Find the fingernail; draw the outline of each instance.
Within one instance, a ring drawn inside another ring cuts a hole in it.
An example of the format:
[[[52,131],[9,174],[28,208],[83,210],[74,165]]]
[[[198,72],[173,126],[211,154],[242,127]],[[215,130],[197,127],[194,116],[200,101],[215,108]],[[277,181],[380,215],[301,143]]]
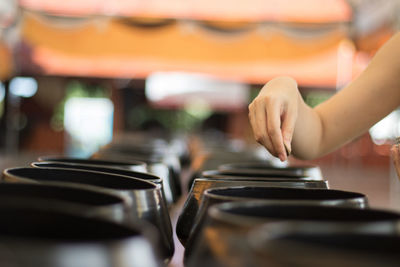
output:
[[[285,160],[285,156],[283,154],[279,154],[279,158],[283,163]]]

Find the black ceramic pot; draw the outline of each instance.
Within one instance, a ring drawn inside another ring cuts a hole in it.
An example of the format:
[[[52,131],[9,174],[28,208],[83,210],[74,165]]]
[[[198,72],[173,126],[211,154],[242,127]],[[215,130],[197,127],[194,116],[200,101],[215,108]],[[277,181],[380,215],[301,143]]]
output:
[[[130,215],[134,224],[139,220],[143,220],[151,223],[158,229],[161,240],[163,255],[167,261],[172,257],[174,250],[171,223],[168,211],[163,200],[160,186],[140,179],[118,175],[99,172],[70,169],[52,168],[12,168],[4,170],[2,178],[4,182],[37,183],[45,183],[70,184],[79,185],[83,187],[101,188],[115,194],[117,194],[124,198],[127,204],[130,205]]]
[[[169,169],[171,177],[174,181],[175,189],[178,196],[182,195],[181,194],[181,184],[180,177],[181,167],[179,157],[176,153],[171,151],[168,146],[161,145],[157,142],[155,143],[112,143],[105,147],[100,150],[97,154],[118,154],[124,156],[128,156],[129,158],[136,159],[147,162],[149,160],[161,162],[167,165]]]
[[[330,267],[339,266],[351,266],[360,267],[369,266],[373,267],[388,266],[397,266],[400,261],[400,239],[399,235],[380,233],[382,234],[360,232],[359,229],[343,228],[334,223],[298,222],[280,222],[282,223],[269,224],[253,230],[248,236],[249,249],[247,254],[248,256],[243,262],[250,266],[290,266],[309,267],[326,266]]]
[[[46,168],[57,168],[72,169],[76,169],[94,171],[120,175],[127,176],[144,180],[160,185],[163,194],[163,198],[166,202],[166,197],[167,193],[165,188],[162,179],[154,175],[148,173],[129,170],[116,167],[108,167],[100,165],[96,165],[79,163],[61,162],[63,161],[56,162],[56,161],[52,162],[52,161],[47,162],[43,161],[41,162],[35,162],[31,163],[31,167]],[[73,161],[75,160],[70,160]]]
[[[79,186],[69,185],[69,186],[37,184],[9,183],[0,183],[0,203],[11,205],[22,205],[35,208],[39,207],[57,211],[60,210],[83,216],[101,218],[123,224],[129,224],[131,220],[129,213],[129,206],[125,203],[124,199],[118,196],[100,188],[94,190],[90,188],[83,188]]]
[[[133,160],[128,162],[126,161],[99,160],[95,159],[74,158],[61,156],[42,156],[38,158],[38,161],[43,162],[58,162],[83,165],[93,165],[99,167],[115,168],[120,169],[129,170],[139,172],[146,172],[146,163],[141,161]]]
[[[246,169],[226,170],[209,170],[203,171],[199,176],[193,176],[189,182],[189,189],[192,186],[195,179],[201,177],[201,178],[220,179],[228,179],[232,180],[236,179],[243,180],[294,180],[323,181],[324,179],[316,175],[315,177],[302,175],[302,172],[296,170],[292,170],[284,168],[270,167],[273,171],[263,172]]]
[[[144,266],[155,267],[161,266],[161,261],[157,253],[155,241],[151,234],[146,229],[146,225],[136,226],[132,225],[129,227],[94,218],[86,218],[62,212],[50,211],[40,207],[35,208],[15,205],[6,205],[0,202],[0,211],[2,218],[0,222],[0,266],[39,267],[140,267]]]
[[[368,202],[366,196],[360,193],[343,191],[339,190],[319,189],[281,188],[276,187],[245,186],[241,187],[236,187],[214,188],[206,190],[201,199],[198,213],[191,218],[193,210],[197,207],[185,206],[179,218],[180,226],[184,228],[179,230],[180,238],[190,242],[190,236],[196,236],[197,232],[201,231],[200,228],[210,206],[221,203],[254,200],[260,200],[267,201],[271,204],[288,204],[311,205],[321,205],[360,208],[364,208],[368,207]],[[184,222],[193,222],[192,226],[188,224]]]
[[[323,178],[320,168],[317,166],[291,166],[281,167],[271,166],[271,164],[263,162],[242,162],[240,163],[231,163],[220,165],[217,169],[222,173],[241,173],[245,175],[255,174],[258,175],[266,175],[272,176],[277,175],[282,176],[303,176],[310,177],[316,180],[319,180]]]
[[[323,180],[322,177],[305,176],[301,174],[297,174],[294,172],[289,171],[284,168],[276,168],[278,171],[274,173],[252,171],[246,170],[209,170],[202,172],[201,177],[208,178],[226,178],[228,177],[234,179],[266,179],[270,178],[273,179],[296,180],[309,180],[314,181],[319,180]]]
[[[123,160],[137,160],[144,161],[147,166],[147,172],[153,174],[162,179],[163,183],[165,189],[166,201],[171,204],[177,201],[181,193],[180,180],[177,173],[171,165],[167,164],[163,158],[159,156],[149,156],[141,154],[124,154],[116,152],[105,151],[101,151],[93,155],[94,159],[122,161]]]
[[[280,179],[274,179],[271,177],[254,179],[248,178],[235,177],[229,178],[199,178],[195,180],[189,193],[177,222],[176,231],[178,237],[182,244],[185,245],[194,224],[195,218],[198,213],[199,208],[201,204],[201,199],[205,191],[208,189],[224,187],[247,186],[277,187],[288,188],[302,188],[327,189],[328,187],[327,181],[319,180],[315,181],[303,180],[296,180],[292,179],[287,180],[279,178]]]
[[[249,245],[246,241],[246,237],[252,229],[266,223],[274,223],[282,221],[295,221],[328,222],[340,224],[342,228],[350,229],[367,233],[394,234],[398,233],[398,224],[400,220],[400,214],[386,211],[371,209],[361,209],[338,207],[305,205],[277,204],[271,205],[270,203],[261,201],[246,201],[242,202],[233,202],[218,204],[211,207],[198,235],[195,240],[191,241],[191,247],[185,250],[185,257],[190,266],[199,266],[203,259],[207,258],[219,263],[223,263],[226,261],[240,263],[245,257]]]

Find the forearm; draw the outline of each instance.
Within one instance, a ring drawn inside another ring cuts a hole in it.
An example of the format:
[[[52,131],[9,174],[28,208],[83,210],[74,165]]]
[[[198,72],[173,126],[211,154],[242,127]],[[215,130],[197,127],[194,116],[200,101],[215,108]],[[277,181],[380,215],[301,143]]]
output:
[[[292,146],[292,154],[297,158],[306,160],[311,159],[318,157],[321,153],[320,148],[321,139],[323,131],[323,126],[320,118],[318,113],[304,102],[300,94],[299,95],[298,117],[295,125],[295,129],[293,133]]]
[[[366,131],[374,124],[397,107],[400,103],[400,35],[396,34],[377,54],[366,69],[359,77],[328,100],[315,108],[311,109],[302,104],[299,110],[299,118],[296,124],[296,129],[294,133],[294,139],[293,148],[294,155],[300,158],[309,159],[319,157],[336,149],[345,143],[352,140]]]
[[[371,62],[367,69],[354,81],[348,86],[323,103],[313,109],[305,104],[298,90],[296,82],[288,77],[278,77],[267,83],[249,106],[249,118],[252,126],[255,139],[267,149],[273,155],[279,157],[283,162],[286,158],[286,151],[291,151],[297,157],[303,159],[312,159],[328,153],[363,133],[375,123],[400,105],[400,34],[396,34],[392,39],[383,46]]]

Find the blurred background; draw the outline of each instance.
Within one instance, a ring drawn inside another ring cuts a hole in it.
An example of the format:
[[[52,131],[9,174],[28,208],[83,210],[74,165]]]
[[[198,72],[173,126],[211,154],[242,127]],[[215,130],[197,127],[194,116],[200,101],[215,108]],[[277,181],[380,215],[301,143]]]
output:
[[[398,30],[400,25],[400,1],[396,0],[228,0],[210,1],[164,0],[92,0],[88,1],[76,0],[63,1],[41,0],[0,0],[0,167],[5,167],[18,160],[44,154],[62,154],[85,157],[90,155],[117,136],[138,132],[154,133],[166,136],[188,136],[194,134],[219,138],[229,138],[245,144],[255,145],[247,116],[247,106],[266,82],[278,75],[290,75],[297,80],[304,99],[312,107],[330,97],[360,73],[380,46]],[[399,136],[400,112],[395,111],[364,135],[337,151],[315,161],[317,164],[334,168],[339,164],[382,169],[388,172],[390,168],[389,144],[394,137]]]

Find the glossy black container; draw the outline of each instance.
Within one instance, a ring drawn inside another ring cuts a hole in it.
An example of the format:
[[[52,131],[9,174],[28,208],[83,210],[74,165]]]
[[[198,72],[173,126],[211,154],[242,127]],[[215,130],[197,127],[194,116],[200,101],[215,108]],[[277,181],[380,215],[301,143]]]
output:
[[[166,145],[161,145],[159,141],[154,143],[112,143],[103,148],[99,152],[99,154],[103,154],[114,153],[127,156],[141,160],[147,162],[146,160],[150,160],[162,162],[168,166],[171,175],[173,180],[176,187],[176,192],[179,197],[181,194],[181,184],[180,177],[181,167],[178,154],[174,152]]]
[[[287,171],[285,168],[275,168],[280,171],[275,173],[261,172],[246,171],[232,170],[222,170],[224,171],[216,170],[209,170],[202,172],[201,177],[208,178],[226,178],[228,177],[233,179],[237,177],[236,179],[266,179],[270,178],[274,179],[295,180],[309,180],[314,181],[323,180],[323,178],[319,177],[305,176],[301,174],[296,174],[296,172]]]
[[[234,180],[232,179],[249,180],[280,180],[278,179],[287,180],[296,180],[321,181],[325,180],[321,176],[317,175],[313,176],[307,176],[298,171],[293,171],[289,169],[283,168],[273,167],[269,167],[274,171],[270,172],[262,172],[251,170],[246,169],[224,170],[207,170],[202,172],[199,176],[193,177],[191,181],[189,181],[189,189],[193,185],[194,179],[201,177],[201,178],[220,179],[227,179]]]
[[[93,165],[99,167],[115,168],[120,169],[129,170],[139,172],[146,172],[147,168],[146,163],[141,161],[133,160],[128,162],[126,161],[99,160],[93,159],[75,158],[60,156],[42,156],[38,158],[38,161],[43,162],[60,162],[73,164],[86,165]]]
[[[123,224],[129,224],[131,220],[129,216],[129,207],[124,200],[116,194],[112,194],[106,190],[99,188],[95,190],[88,188],[82,188],[78,186],[70,185],[69,186],[37,184],[9,183],[0,183],[0,202],[4,204],[11,205],[21,204],[27,207],[31,207],[35,208],[39,207],[57,211],[58,210],[66,211],[84,216],[101,218]]]
[[[400,259],[400,236],[392,234],[364,233],[358,229],[346,229],[338,227],[338,224],[329,223],[291,222],[285,223],[269,224],[253,230],[248,236],[249,249],[247,259],[243,259],[243,263],[249,266],[288,266],[311,267],[328,266],[326,267],[346,266],[365,267],[398,266]]]
[[[240,163],[231,163],[220,165],[217,169],[222,173],[241,173],[247,175],[251,174],[256,175],[289,176],[305,176],[310,177],[317,180],[323,178],[320,168],[317,166],[296,166],[276,167],[272,166],[268,163],[262,162],[242,162]]]
[[[0,203],[0,213],[2,217],[0,221],[0,266],[37,267],[140,267],[146,266],[153,267],[161,267],[161,261],[158,255],[154,238],[145,225],[128,227],[118,224],[94,218],[87,218],[63,212],[50,211],[39,207],[35,208],[15,205],[10,206],[5,203]]]
[[[111,160],[120,161],[127,160],[125,161],[137,160],[144,161],[147,166],[147,172],[155,175],[163,180],[164,188],[169,189],[165,191],[166,195],[166,199],[168,203],[172,203],[176,202],[181,194],[181,190],[180,181],[178,175],[173,167],[167,163],[163,157],[150,155],[136,154],[124,154],[112,151],[99,151],[92,156],[93,159],[104,160]]]
[[[394,234],[398,233],[398,224],[400,220],[400,214],[386,211],[371,209],[361,209],[325,206],[304,205],[276,204],[272,205],[267,202],[259,201],[246,201],[244,202],[233,202],[218,204],[211,207],[198,235],[191,243],[192,247],[185,251],[186,260],[190,266],[201,266],[202,259],[208,258],[218,263],[222,263],[226,261],[242,263],[248,250],[249,245],[246,241],[246,236],[256,227],[266,223],[273,223],[287,221],[295,221],[328,222],[338,224],[343,228],[351,229],[367,233]]]
[[[368,202],[366,196],[360,193],[337,190],[319,189],[282,188],[277,187],[249,186],[243,186],[241,187],[236,187],[214,188],[206,190],[202,197],[198,211],[194,218],[191,218],[194,208],[189,205],[185,206],[179,218],[181,228],[179,232],[179,236],[184,242],[188,240],[190,244],[190,236],[196,236],[197,232],[201,231],[200,227],[205,217],[210,206],[221,203],[254,200],[260,200],[267,201],[271,204],[278,204],[321,205],[360,208],[364,208],[368,207]],[[188,224],[184,222],[193,222],[192,226]]]
[[[181,214],[178,219],[176,229],[177,236],[182,244],[185,245],[195,221],[195,217],[197,216],[201,203],[201,199],[205,191],[208,189],[224,187],[247,186],[280,187],[285,188],[299,188],[322,189],[327,189],[328,185],[327,181],[321,180],[311,181],[313,180],[301,180],[287,179],[287,180],[280,178],[275,179],[272,177],[262,178],[258,177],[253,179],[248,177],[228,177],[224,178],[196,178],[188,194],[188,196],[184,204]]]
[[[59,161],[58,162],[54,161],[42,161],[36,162],[31,163],[31,167],[46,168],[60,168],[75,169],[79,169],[93,171],[105,172],[113,174],[127,176],[144,180],[148,181],[153,183],[162,185],[162,179],[154,175],[143,172],[134,171],[120,168],[116,167],[105,167],[93,164],[75,163]]]
[[[40,183],[77,184],[83,187],[91,186],[93,188],[99,187],[112,193],[117,194],[124,198],[127,204],[130,205],[130,215],[134,224],[139,220],[143,220],[151,223],[158,229],[161,239],[162,253],[166,260],[170,259],[173,256],[174,248],[172,237],[172,229],[168,211],[165,202],[162,198],[162,194],[160,186],[143,180],[124,176],[99,172],[70,169],[52,168],[10,168],[3,171],[3,182]]]
[[[120,168],[108,167],[103,167],[102,165],[98,165],[78,163],[72,163],[68,162],[56,161],[52,162],[52,161],[47,162],[46,160],[41,162],[35,162],[31,163],[31,167],[46,168],[55,168],[76,169],[94,171],[120,175],[127,176],[134,178],[138,178],[144,180],[160,185],[162,190],[163,195],[163,199],[166,199],[166,195],[171,192],[166,192],[168,189],[165,188],[162,179],[154,175],[148,173],[129,170]],[[70,160],[73,161],[75,160]]]

